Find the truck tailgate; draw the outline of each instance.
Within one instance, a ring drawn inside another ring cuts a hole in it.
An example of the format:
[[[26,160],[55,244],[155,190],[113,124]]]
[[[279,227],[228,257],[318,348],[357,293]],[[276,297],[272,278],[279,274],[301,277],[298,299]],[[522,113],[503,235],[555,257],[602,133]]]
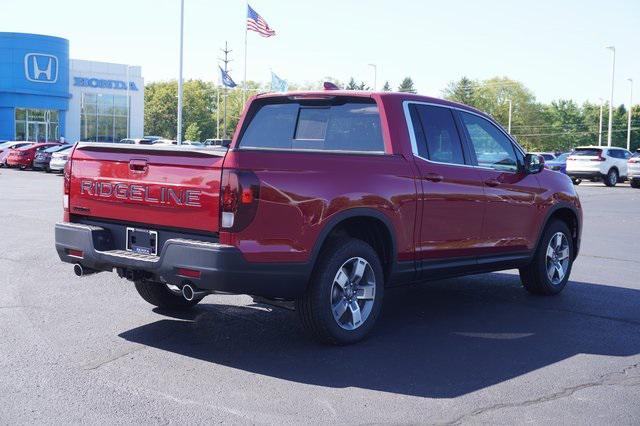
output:
[[[120,145],[99,143],[79,143],[72,156],[69,208],[71,214],[114,220],[131,223],[213,232],[217,232],[219,225],[219,201],[220,183],[225,150],[171,146]]]

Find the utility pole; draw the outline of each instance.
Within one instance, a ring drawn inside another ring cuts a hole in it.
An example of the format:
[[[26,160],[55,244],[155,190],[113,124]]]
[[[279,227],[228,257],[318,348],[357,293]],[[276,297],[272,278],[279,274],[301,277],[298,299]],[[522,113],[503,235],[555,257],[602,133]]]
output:
[[[510,99],[508,99],[509,106],[508,121],[508,133],[511,134],[512,113],[512,100]]]
[[[600,106],[599,125],[599,129],[598,146],[602,146],[602,134],[603,118],[603,114],[604,100],[600,98]]]
[[[627,78],[630,84],[630,90],[629,107],[627,112],[628,116],[627,142],[627,150],[630,150],[631,136],[631,129],[632,115],[633,87],[633,81],[631,78]]]
[[[180,17],[179,50],[179,66],[178,89],[177,134],[177,144],[182,145],[182,126],[183,92],[183,55],[184,21],[184,0],[180,0]]]
[[[614,91],[615,69],[615,60],[616,52],[614,46],[609,46],[605,48],[612,51],[612,60],[611,83],[611,89],[609,105],[609,115],[608,130],[608,134],[607,145],[611,148],[612,142],[612,135],[613,113],[613,101]]]
[[[227,87],[223,82],[224,91],[223,100],[223,139],[227,138]],[[232,61],[232,59],[229,59],[229,53],[233,52],[228,47],[228,43],[229,42],[225,41],[225,49],[220,49],[224,54],[224,58],[219,58],[219,60],[223,62],[224,66],[224,71],[228,76],[229,71],[228,67],[228,63]]]
[[[374,72],[374,78],[373,91],[376,91],[377,89],[377,65],[371,63],[367,65],[371,67],[372,67]]]

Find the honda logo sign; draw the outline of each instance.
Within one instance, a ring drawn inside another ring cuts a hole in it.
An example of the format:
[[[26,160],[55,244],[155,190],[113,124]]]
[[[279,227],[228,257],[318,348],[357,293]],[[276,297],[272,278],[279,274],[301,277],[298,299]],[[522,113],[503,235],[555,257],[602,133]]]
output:
[[[56,83],[58,76],[58,58],[52,55],[46,54],[29,53],[24,56],[25,76],[28,81],[43,83]]]

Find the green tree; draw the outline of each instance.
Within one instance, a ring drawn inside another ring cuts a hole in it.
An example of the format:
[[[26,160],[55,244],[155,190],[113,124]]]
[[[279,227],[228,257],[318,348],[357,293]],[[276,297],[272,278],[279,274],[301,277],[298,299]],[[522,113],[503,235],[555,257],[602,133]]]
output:
[[[390,81],[385,81],[384,86],[383,85],[382,91],[388,92],[392,90],[390,85],[389,82]]]
[[[200,141],[201,132],[199,127],[197,123],[195,122],[191,122],[187,127],[185,133],[185,140],[196,141]]]
[[[370,88],[366,83],[362,81],[358,84],[353,77],[351,77],[345,89],[348,90],[362,90],[367,91],[365,90],[370,90]]]
[[[415,89],[413,80],[409,77],[405,77],[407,78],[404,78],[400,85],[398,89],[399,93],[400,92],[414,93],[413,94],[417,93],[416,89]]]
[[[476,91],[479,83],[463,76],[458,82],[450,82],[446,89],[442,93],[446,99],[472,106],[475,102]]]

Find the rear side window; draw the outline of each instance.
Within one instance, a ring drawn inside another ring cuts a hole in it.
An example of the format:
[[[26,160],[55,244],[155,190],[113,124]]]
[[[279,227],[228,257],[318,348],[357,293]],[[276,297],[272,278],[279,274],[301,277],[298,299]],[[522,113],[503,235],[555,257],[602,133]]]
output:
[[[578,148],[570,155],[575,156],[600,156],[603,150],[599,149],[579,148]]]
[[[465,162],[460,138],[455,123],[452,112],[449,108],[424,105],[414,105],[415,111],[412,115],[412,119],[417,119],[418,123],[414,123],[414,130],[417,126],[421,126],[416,135],[418,154],[422,157],[430,160],[436,162],[452,164],[464,164]]]
[[[252,117],[243,134],[239,143],[240,148],[291,150],[350,151],[363,152],[384,152],[379,112],[376,103],[357,100],[335,103],[310,104],[295,102],[264,104]]]

